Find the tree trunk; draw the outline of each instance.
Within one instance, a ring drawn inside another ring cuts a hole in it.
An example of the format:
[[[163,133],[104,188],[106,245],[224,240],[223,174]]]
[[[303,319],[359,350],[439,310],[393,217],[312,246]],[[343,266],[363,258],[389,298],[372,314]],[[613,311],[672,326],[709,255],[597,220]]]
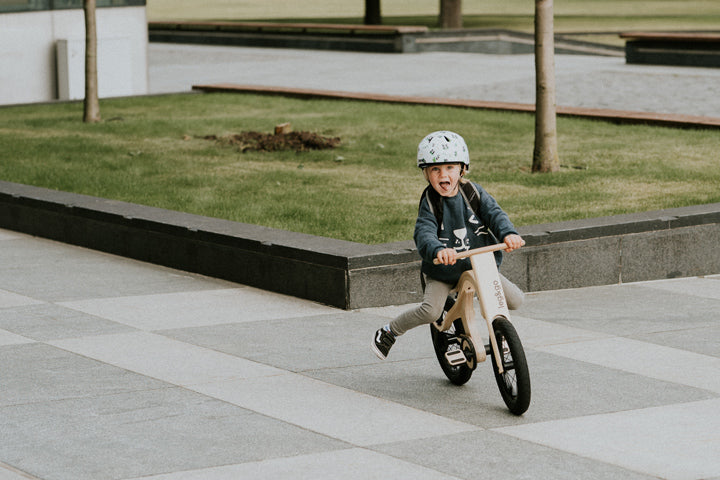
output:
[[[381,0],[365,0],[365,11],[364,24],[369,25],[379,25],[382,23],[381,10]]]
[[[462,6],[462,0],[440,0],[440,19],[439,17],[440,28],[445,29],[459,29],[463,27]]]
[[[95,123],[100,121],[100,112],[98,91],[97,70],[97,51],[96,8],[96,0],[84,0],[84,10],[86,34],[85,65],[85,88],[84,111],[84,117],[83,121],[87,123]]]
[[[536,93],[535,140],[532,168],[532,172],[554,172],[560,170],[557,145],[556,110],[554,51],[553,0],[536,0],[535,17],[535,47]]]

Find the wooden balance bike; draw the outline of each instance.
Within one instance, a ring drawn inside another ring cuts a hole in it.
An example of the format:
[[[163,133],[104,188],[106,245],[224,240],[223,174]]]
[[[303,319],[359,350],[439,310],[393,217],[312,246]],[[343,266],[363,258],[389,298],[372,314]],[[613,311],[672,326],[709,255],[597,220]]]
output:
[[[469,258],[473,269],[464,272],[453,291],[457,297],[449,296],[442,317],[430,325],[432,339],[437,358],[446,376],[454,385],[462,385],[470,379],[478,363],[485,361],[487,356],[491,356],[495,378],[502,397],[509,410],[516,415],[521,415],[529,408],[531,393],[530,376],[522,343],[510,319],[509,311],[501,284],[493,252],[506,249],[506,244],[501,243],[459,253],[457,259]],[[481,312],[486,322],[489,334],[489,344],[484,344],[475,318],[474,297],[477,297]]]

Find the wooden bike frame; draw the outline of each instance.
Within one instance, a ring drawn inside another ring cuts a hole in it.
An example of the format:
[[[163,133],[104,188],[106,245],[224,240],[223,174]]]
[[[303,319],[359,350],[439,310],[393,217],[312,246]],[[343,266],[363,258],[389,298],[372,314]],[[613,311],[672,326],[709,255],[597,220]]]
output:
[[[501,317],[510,320],[509,312],[493,252],[508,248],[504,242],[495,245],[469,250],[458,254],[456,259],[469,258],[473,269],[464,271],[454,289],[457,293],[456,303],[447,313],[441,324],[432,324],[441,331],[446,331],[451,327],[454,321],[460,319],[465,330],[466,335],[470,337],[475,351],[476,361],[481,362],[485,361],[489,352],[493,354],[500,374],[504,373],[503,364],[500,351],[493,330],[492,323],[496,318]],[[488,328],[491,352],[486,350],[475,319],[474,302],[476,296],[482,313]]]

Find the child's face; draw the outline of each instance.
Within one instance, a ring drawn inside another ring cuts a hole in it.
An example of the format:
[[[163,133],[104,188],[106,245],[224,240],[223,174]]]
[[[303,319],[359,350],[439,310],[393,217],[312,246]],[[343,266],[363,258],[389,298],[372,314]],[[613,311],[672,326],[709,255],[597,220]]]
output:
[[[426,178],[431,185],[441,196],[452,197],[458,193],[459,181],[462,175],[463,167],[459,164],[441,164],[428,166],[423,170]]]

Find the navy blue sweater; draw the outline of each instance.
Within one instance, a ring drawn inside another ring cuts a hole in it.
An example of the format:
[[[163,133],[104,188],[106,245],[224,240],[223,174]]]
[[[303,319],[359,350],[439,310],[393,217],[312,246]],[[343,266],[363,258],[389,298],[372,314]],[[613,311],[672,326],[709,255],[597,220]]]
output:
[[[474,184],[480,195],[480,210],[476,216],[465,201],[463,195],[459,193],[453,197],[442,197],[442,226],[438,222],[425,196],[421,200],[414,233],[415,244],[422,259],[422,272],[436,280],[451,284],[457,283],[462,272],[471,268],[470,261],[466,259],[460,260],[454,265],[434,265],[433,261],[440,250],[446,248],[453,248],[459,252],[496,243],[494,236],[501,242],[509,234],[517,234],[515,227],[493,197],[488,194],[480,185]],[[498,268],[502,260],[502,255],[495,255]]]

